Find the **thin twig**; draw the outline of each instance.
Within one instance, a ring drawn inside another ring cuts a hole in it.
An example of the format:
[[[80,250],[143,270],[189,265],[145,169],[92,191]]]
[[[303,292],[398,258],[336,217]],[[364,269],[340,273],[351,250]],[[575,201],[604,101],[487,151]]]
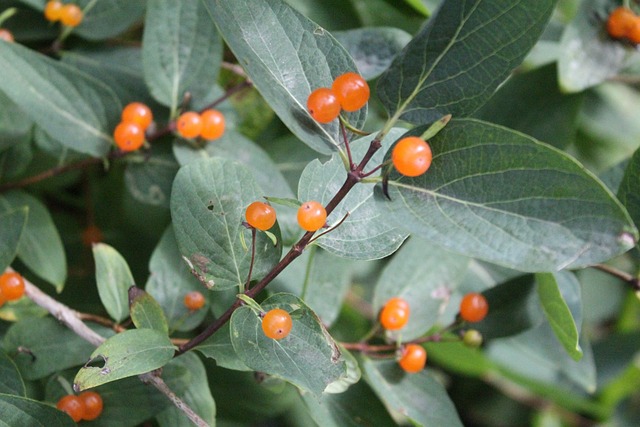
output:
[[[620,270],[614,267],[604,264],[596,264],[591,267],[599,270],[609,274],[631,285],[634,291],[640,291],[640,278],[634,276],[630,274]]]

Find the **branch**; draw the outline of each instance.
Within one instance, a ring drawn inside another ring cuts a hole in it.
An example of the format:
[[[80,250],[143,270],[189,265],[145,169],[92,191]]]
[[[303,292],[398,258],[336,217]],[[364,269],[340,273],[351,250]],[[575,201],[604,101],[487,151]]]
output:
[[[640,292],[640,278],[634,276],[630,274],[620,270],[614,267],[604,264],[596,264],[591,267],[609,274],[631,285],[635,292]]]

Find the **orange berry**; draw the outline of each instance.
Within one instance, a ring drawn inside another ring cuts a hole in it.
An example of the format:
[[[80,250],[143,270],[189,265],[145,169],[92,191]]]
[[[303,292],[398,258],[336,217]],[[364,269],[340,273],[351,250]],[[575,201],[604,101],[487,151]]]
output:
[[[609,35],[614,38],[621,38],[626,37],[634,24],[637,16],[629,9],[625,7],[618,7],[612,11],[607,20],[606,28]]]
[[[25,289],[25,285],[23,277],[19,273],[15,272],[7,272],[0,275],[0,292],[5,300],[9,301],[16,300],[20,298],[24,295]]]
[[[85,407],[83,401],[78,396],[72,395],[66,395],[60,399],[57,403],[56,408],[66,413],[76,422],[82,420],[85,414]]]
[[[184,305],[191,311],[195,311],[201,309],[205,304],[205,298],[201,292],[195,291],[191,291],[186,294],[184,298]]]
[[[82,21],[83,17],[83,13],[79,6],[72,3],[64,4],[60,12],[60,20],[63,25],[71,27],[75,27],[79,25]]]
[[[270,229],[276,223],[276,213],[273,207],[266,203],[257,201],[250,204],[245,211],[245,219],[248,224],[256,229],[264,231]]]
[[[83,419],[88,421],[93,420],[99,417],[103,410],[103,400],[99,394],[95,392],[91,391],[87,391],[82,393],[78,396],[82,401],[84,405],[85,409]]]
[[[352,72],[348,72],[337,77],[334,81],[331,89],[335,94],[343,110],[350,112],[356,111],[363,107],[368,102],[370,95],[370,89],[367,83],[359,74]]]
[[[225,120],[224,116],[220,111],[213,109],[209,109],[201,113],[202,127],[200,134],[201,137],[207,140],[214,140],[220,138],[224,134],[225,128]]]
[[[488,313],[489,307],[487,300],[482,294],[476,293],[467,293],[461,301],[459,312],[462,319],[468,322],[473,322],[471,323],[479,322],[485,318]]]
[[[92,224],[83,230],[82,235],[82,242],[85,246],[90,247],[96,243],[102,242],[104,237],[102,232],[98,226]]]
[[[629,30],[627,34],[627,37],[631,43],[636,44],[640,44],[640,18],[636,17],[633,24]]]
[[[313,91],[309,96],[307,102],[307,107],[309,112],[314,119],[320,123],[329,123],[338,117],[341,110],[341,106],[335,93],[331,89],[325,88],[320,88]]]
[[[424,368],[427,358],[426,350],[420,345],[411,343],[404,346],[402,350],[402,354],[398,362],[401,368],[408,373],[418,373]]]
[[[266,337],[278,340],[282,339],[289,335],[292,328],[292,319],[288,312],[282,309],[272,309],[265,314],[262,320],[262,328]]]
[[[144,144],[145,138],[145,133],[142,127],[136,123],[128,122],[120,122],[114,130],[114,139],[117,146],[123,151],[128,152],[137,150]]]
[[[3,40],[7,42],[14,42],[14,37],[12,33],[8,30],[0,28],[0,40]]]
[[[63,4],[61,1],[51,0],[46,3],[44,10],[44,15],[47,20],[51,22],[55,22],[61,20]]]
[[[400,174],[411,177],[415,177],[424,174],[429,168],[432,161],[432,152],[430,147],[427,142],[418,137],[412,136],[403,138],[394,146],[392,153],[392,161],[395,168]]]
[[[325,208],[318,201],[307,201],[300,206],[297,213],[297,220],[300,227],[307,231],[316,231],[324,226],[326,222],[327,214]]]
[[[149,107],[142,103],[138,102],[132,102],[127,105],[123,110],[121,116],[122,122],[130,122],[135,123],[141,126],[143,130],[146,130],[153,121],[153,115]]]
[[[399,297],[395,297],[388,300],[382,309],[379,317],[381,325],[388,330],[398,330],[405,326],[409,319],[410,309],[407,301]]]
[[[201,116],[196,112],[190,111],[184,113],[178,117],[176,124],[177,131],[182,137],[187,138],[194,138],[199,136],[202,130],[203,126]]]

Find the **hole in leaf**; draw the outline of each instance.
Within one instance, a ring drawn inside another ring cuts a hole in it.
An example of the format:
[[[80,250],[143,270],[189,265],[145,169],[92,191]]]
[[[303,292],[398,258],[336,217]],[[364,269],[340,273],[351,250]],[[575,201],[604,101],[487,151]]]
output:
[[[102,369],[105,368],[108,359],[104,356],[103,355],[99,355],[94,358],[89,360],[83,367],[84,368],[98,368]]]

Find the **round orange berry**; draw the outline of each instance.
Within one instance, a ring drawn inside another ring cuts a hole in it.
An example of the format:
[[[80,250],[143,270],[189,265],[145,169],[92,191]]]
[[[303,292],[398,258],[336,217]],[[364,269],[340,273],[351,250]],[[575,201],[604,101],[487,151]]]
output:
[[[55,22],[60,20],[62,16],[62,9],[64,5],[61,1],[51,0],[46,3],[44,10],[44,15],[47,20],[51,22]]]
[[[201,117],[198,113],[193,111],[189,111],[184,113],[178,117],[176,124],[177,131],[182,137],[187,138],[195,138],[199,136],[202,130],[203,126]]]
[[[629,9],[625,7],[618,7],[612,11],[607,20],[606,28],[609,35],[614,38],[621,38],[626,37],[634,24],[637,16]]]
[[[14,42],[14,37],[12,33],[8,30],[0,28],[0,40],[3,40],[7,42]]]
[[[459,312],[462,319],[468,322],[473,322],[471,323],[479,322],[485,318],[488,313],[489,307],[487,300],[482,294],[476,293],[467,293],[461,301]]]
[[[78,396],[72,395],[66,395],[60,399],[57,403],[56,408],[66,413],[76,422],[82,420],[85,414],[85,409],[83,401]]]
[[[128,122],[120,122],[114,130],[114,139],[117,146],[123,151],[128,152],[137,150],[144,144],[145,138],[145,133],[142,127],[136,123]]]
[[[410,343],[403,347],[401,356],[398,362],[401,368],[408,373],[418,373],[424,368],[427,358],[427,352],[423,347],[417,344]]]
[[[72,3],[63,5],[61,9],[60,14],[60,20],[63,25],[71,27],[75,27],[79,25],[82,21],[83,17],[83,13],[79,6]]]
[[[292,328],[292,319],[288,312],[282,309],[273,309],[264,314],[262,321],[262,328],[266,337],[278,340],[282,339],[289,335]]]
[[[201,113],[202,127],[200,134],[201,137],[207,140],[214,140],[220,138],[224,134],[225,128],[225,120],[224,116],[220,111],[213,109],[209,109]]]
[[[381,325],[388,330],[398,330],[405,326],[408,322],[410,311],[409,305],[407,301],[399,297],[395,297],[388,300],[382,309],[379,318]]]
[[[418,137],[413,136],[402,138],[394,147],[392,153],[392,161],[395,168],[400,174],[411,177],[415,177],[424,174],[429,168],[432,161],[432,152],[428,143]]]
[[[141,126],[143,130],[146,130],[153,121],[153,115],[149,107],[142,103],[138,102],[132,102],[125,106],[121,114],[122,122],[130,122],[135,123]]]
[[[322,204],[316,201],[307,201],[300,206],[297,213],[297,220],[300,227],[307,231],[316,231],[324,226],[326,222],[327,214],[325,209]]]
[[[341,106],[335,93],[331,89],[325,88],[320,88],[313,91],[308,97],[307,104],[308,111],[315,120],[321,123],[329,123],[338,117],[341,110]]]
[[[248,224],[256,229],[264,231],[270,229],[276,223],[276,213],[273,207],[266,203],[257,201],[250,204],[245,211],[245,219]]]
[[[363,107],[368,102],[370,95],[370,89],[366,81],[359,74],[352,72],[348,72],[337,77],[334,81],[331,89],[335,94],[343,110],[350,112],[356,111]]]
[[[184,298],[184,305],[191,311],[195,311],[201,309],[205,304],[205,298],[201,292],[197,291],[191,291],[186,294]]]
[[[16,300],[20,298],[24,295],[25,289],[25,285],[23,277],[19,273],[15,272],[4,272],[0,277],[0,292],[5,300],[9,301]]]
[[[97,393],[93,391],[85,391],[78,396],[82,401],[84,405],[85,409],[83,419],[88,421],[93,420],[99,417],[103,410],[103,400],[101,396]]]
[[[630,42],[634,44],[640,44],[640,18],[636,17],[633,24],[629,30],[627,34],[627,37]]]

